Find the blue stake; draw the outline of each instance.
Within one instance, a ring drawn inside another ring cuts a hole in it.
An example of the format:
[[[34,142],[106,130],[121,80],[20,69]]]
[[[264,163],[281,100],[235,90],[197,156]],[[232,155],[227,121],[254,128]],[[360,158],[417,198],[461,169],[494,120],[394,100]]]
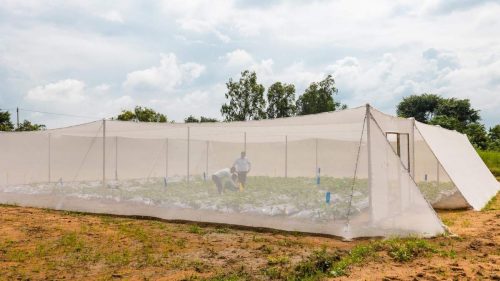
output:
[[[326,192],[326,198],[325,199],[327,204],[330,204],[331,197],[331,193],[329,192],[330,191]]]
[[[320,184],[320,173],[321,169],[319,168],[318,167],[316,181],[317,186],[321,185]]]

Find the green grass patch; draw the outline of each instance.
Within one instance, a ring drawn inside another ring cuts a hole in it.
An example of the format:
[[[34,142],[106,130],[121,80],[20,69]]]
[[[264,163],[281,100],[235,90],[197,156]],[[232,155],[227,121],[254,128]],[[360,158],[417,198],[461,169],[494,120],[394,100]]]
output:
[[[497,192],[496,196],[495,196],[489,200],[489,201],[482,210],[484,211],[499,210],[500,210],[500,200],[498,200],[499,195],[500,197],[500,192]]]
[[[490,170],[497,178],[500,177],[500,152],[498,151],[485,151],[477,150],[478,153],[486,165],[487,165]]]
[[[432,244],[426,240],[418,238],[400,239],[402,238],[394,238],[382,242],[381,245],[395,261],[402,262],[407,262],[412,260],[418,257],[425,256],[434,253],[438,252],[435,245]]]

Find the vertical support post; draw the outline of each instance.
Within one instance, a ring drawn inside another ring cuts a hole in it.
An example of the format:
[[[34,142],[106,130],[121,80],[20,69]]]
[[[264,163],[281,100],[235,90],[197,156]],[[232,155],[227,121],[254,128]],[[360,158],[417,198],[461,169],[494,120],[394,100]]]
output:
[[[106,151],[106,121],[107,120],[103,119],[103,124],[102,128],[103,132],[102,131],[103,144],[102,142],[103,147],[102,152],[103,150],[102,161],[102,184],[104,188],[106,185],[106,179],[105,175],[106,171],[105,169],[106,165],[105,166],[106,157],[105,159]]]
[[[167,138],[165,142],[165,148],[166,146],[165,151],[165,178],[168,179],[168,161],[169,147],[168,149],[169,145],[169,139]]]
[[[187,186],[189,186],[190,181],[189,176],[190,178],[190,128],[188,125],[187,130]]]
[[[318,140],[316,137],[315,142],[315,173],[317,176],[318,170],[318,144]]]
[[[288,140],[286,135],[285,138],[285,178],[287,178],[287,174],[288,162]]]
[[[207,180],[208,176],[209,159],[209,141],[206,141],[206,163],[205,176],[205,180]]]
[[[436,173],[437,171],[436,177],[437,181],[437,185],[439,188],[440,180],[440,164],[438,159],[436,159],[437,165],[437,166]]]
[[[372,169],[371,148],[371,135],[370,128],[371,118],[370,105],[366,103],[366,117],[367,139],[367,149],[368,171],[368,177],[369,199],[369,204],[371,212],[371,217],[373,217],[373,201],[372,203],[374,192],[372,184]]]
[[[115,181],[119,180],[118,179],[118,136],[116,136],[115,139]]]
[[[49,133],[48,136],[48,181],[50,184],[51,180],[51,133]]]
[[[409,161],[410,163],[409,168],[410,174],[414,180],[415,176],[415,143],[414,138],[415,124],[415,120],[412,116],[412,118],[410,118],[411,122],[410,139],[410,144],[411,148],[410,150],[411,152],[409,156],[410,160]]]
[[[244,132],[244,150],[243,150],[246,154],[247,148],[247,134],[248,133]]]
[[[16,113],[17,119],[16,117],[17,123],[17,129],[19,129],[19,109],[20,108],[16,107]]]

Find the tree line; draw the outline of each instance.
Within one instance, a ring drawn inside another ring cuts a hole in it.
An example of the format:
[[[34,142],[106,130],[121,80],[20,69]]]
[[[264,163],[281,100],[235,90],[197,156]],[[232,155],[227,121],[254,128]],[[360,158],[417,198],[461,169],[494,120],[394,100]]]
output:
[[[266,90],[263,85],[258,82],[257,73],[245,69],[237,80],[230,78],[226,85],[225,101],[220,110],[224,122],[281,118],[332,111],[348,108],[336,99],[338,92],[333,75],[328,75],[320,82],[312,82],[297,99],[295,85],[276,81]],[[466,134],[473,145],[478,149],[500,151],[500,123],[488,129],[481,123],[480,112],[472,107],[468,99],[446,98],[439,95],[428,93],[405,96],[397,105],[397,116],[406,118],[413,117],[418,121],[428,124],[439,126]],[[165,115],[147,107],[137,106],[131,110],[124,110],[118,115],[111,119],[126,121],[151,122],[174,122]],[[11,116],[8,111],[0,111],[0,131],[22,131],[45,130],[45,124],[34,124],[26,119],[16,127],[10,120]],[[183,122],[190,123],[219,122],[219,120],[210,117],[189,115]]]

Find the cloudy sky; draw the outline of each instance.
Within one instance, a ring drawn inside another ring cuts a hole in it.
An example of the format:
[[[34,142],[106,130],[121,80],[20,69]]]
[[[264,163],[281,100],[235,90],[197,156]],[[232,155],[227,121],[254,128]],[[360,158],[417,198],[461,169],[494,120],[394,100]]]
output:
[[[39,111],[78,115],[82,117],[70,117],[23,111],[21,117],[53,127],[73,124],[116,115],[123,109],[139,105],[151,107],[178,121],[190,114],[220,118],[220,106],[224,102],[225,84],[230,77],[236,78],[243,69],[255,70],[261,83],[267,86],[276,81],[295,84],[299,95],[310,82],[322,80],[326,74],[333,74],[339,89],[339,99],[351,107],[368,103],[388,113],[394,113],[396,104],[402,97],[415,93],[432,92],[448,97],[468,98],[480,110],[484,122],[489,126],[500,122],[500,1],[444,0],[418,1],[255,1],[231,0],[209,1],[134,1],[0,0],[0,108],[21,108]]]

